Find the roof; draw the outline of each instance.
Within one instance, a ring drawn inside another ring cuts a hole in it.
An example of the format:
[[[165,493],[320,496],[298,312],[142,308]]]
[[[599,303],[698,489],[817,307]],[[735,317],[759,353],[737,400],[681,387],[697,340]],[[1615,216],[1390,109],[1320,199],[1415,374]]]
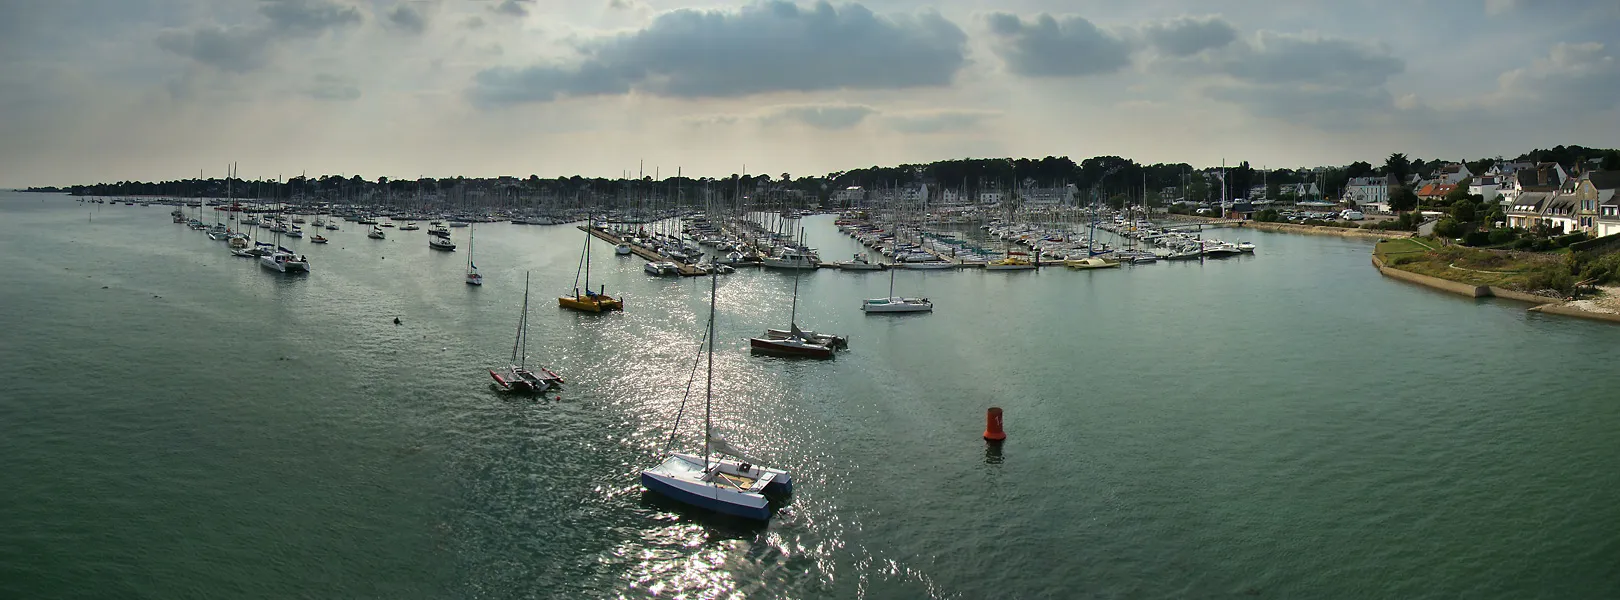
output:
[[[1417,196],[1425,196],[1429,197],[1444,196],[1457,187],[1455,184],[1446,184],[1432,183],[1425,186],[1417,192]]]
[[[1594,171],[1589,174],[1590,180],[1595,188],[1601,190],[1611,190],[1620,187],[1620,171]]]
[[[1520,186],[1528,190],[1533,188],[1539,191],[1550,191],[1558,187],[1561,182],[1556,170],[1540,167],[1532,169],[1522,169],[1515,172],[1515,176]]]
[[[1550,194],[1546,192],[1527,192],[1520,194],[1514,200],[1509,212],[1528,213],[1540,213],[1547,199]]]

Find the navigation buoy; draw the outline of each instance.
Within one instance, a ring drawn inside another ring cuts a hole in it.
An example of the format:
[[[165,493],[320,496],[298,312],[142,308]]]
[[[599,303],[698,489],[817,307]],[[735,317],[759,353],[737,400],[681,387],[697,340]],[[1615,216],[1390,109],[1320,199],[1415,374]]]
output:
[[[983,435],[984,440],[994,443],[998,443],[1006,440],[1006,435],[1003,430],[1003,424],[1002,409],[998,407],[991,407],[987,410],[986,419],[986,428]]]
[[[394,318],[393,323],[396,325],[400,325],[402,324],[401,320],[398,317]]]

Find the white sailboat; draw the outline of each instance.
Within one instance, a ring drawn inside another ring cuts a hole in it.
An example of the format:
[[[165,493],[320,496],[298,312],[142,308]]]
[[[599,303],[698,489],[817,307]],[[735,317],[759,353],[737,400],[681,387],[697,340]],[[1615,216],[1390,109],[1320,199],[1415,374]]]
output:
[[[926,298],[898,297],[894,295],[894,285],[895,269],[890,269],[889,297],[864,300],[862,310],[868,314],[877,313],[896,313],[931,312],[933,307],[931,301]]]
[[[790,494],[792,487],[791,477],[786,471],[757,465],[759,461],[745,457],[723,440],[713,436],[712,419],[713,389],[713,358],[715,339],[715,307],[717,300],[717,275],[711,275],[711,311],[706,335],[708,365],[706,383],[702,454],[666,452],[666,457],[656,466],[642,471],[640,477],[642,487],[682,503],[728,515],[757,520],[769,520],[771,516],[770,502],[766,495]]]
[[[468,244],[467,242],[468,255],[467,272],[465,278],[466,284],[481,286],[483,282],[482,277],[473,261],[473,229],[469,229]]]

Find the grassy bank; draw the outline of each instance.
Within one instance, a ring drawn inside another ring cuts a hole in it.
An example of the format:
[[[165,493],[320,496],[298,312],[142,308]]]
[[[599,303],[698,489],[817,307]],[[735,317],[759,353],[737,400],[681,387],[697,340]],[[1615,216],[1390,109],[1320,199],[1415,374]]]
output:
[[[1558,287],[1549,280],[1559,273],[1567,275],[1568,269],[1565,258],[1559,254],[1482,250],[1453,245],[1441,247],[1432,240],[1417,238],[1405,238],[1380,241],[1375,247],[1375,253],[1386,266],[1433,277],[1472,285],[1493,286],[1519,291],[1534,292]]]

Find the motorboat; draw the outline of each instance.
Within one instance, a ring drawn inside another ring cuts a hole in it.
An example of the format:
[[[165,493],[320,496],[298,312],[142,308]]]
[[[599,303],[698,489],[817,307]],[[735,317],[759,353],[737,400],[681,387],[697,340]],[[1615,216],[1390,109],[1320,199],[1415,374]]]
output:
[[[1066,266],[1073,269],[1089,269],[1112,268],[1119,267],[1121,263],[1117,261],[1113,261],[1098,257],[1089,257],[1085,258],[1071,259],[1063,261]]]
[[[338,225],[334,222],[332,223],[328,223],[325,227],[326,230],[334,231],[338,231],[340,229]]]
[[[1245,253],[1254,253],[1256,246],[1254,243],[1246,241],[1242,241],[1237,243],[1238,250]]]
[[[421,229],[417,224],[413,223],[406,223],[408,224],[398,227],[399,230],[404,231],[413,231]]]
[[[644,270],[648,275],[660,276],[679,275],[679,267],[676,263],[667,261],[659,261],[657,262],[649,262],[644,266]]]
[[[789,249],[785,249],[777,255],[763,258],[762,265],[769,268],[788,269],[815,269],[819,266],[813,255],[803,253]]]
[[[902,264],[905,269],[916,270],[942,270],[953,269],[959,267],[956,263],[941,261],[927,261],[923,262],[907,262]]]
[[[310,242],[316,244],[324,244],[329,242],[329,240],[318,233],[310,238]]]
[[[452,251],[456,250],[456,245],[448,237],[434,236],[430,236],[428,242],[429,247],[437,250]]]
[[[878,270],[882,270],[885,266],[881,263],[872,263],[866,253],[859,253],[853,255],[851,260],[838,263],[839,268],[843,270],[865,271]]]
[[[385,239],[385,232],[379,227],[374,226],[368,234],[368,237],[374,239]]]
[[[260,266],[278,272],[309,272],[309,266],[307,258],[293,254],[284,248],[279,248],[275,251],[260,257]]]
[[[631,255],[633,252],[631,246],[628,244],[620,242],[615,248],[616,255],[623,256]]]

